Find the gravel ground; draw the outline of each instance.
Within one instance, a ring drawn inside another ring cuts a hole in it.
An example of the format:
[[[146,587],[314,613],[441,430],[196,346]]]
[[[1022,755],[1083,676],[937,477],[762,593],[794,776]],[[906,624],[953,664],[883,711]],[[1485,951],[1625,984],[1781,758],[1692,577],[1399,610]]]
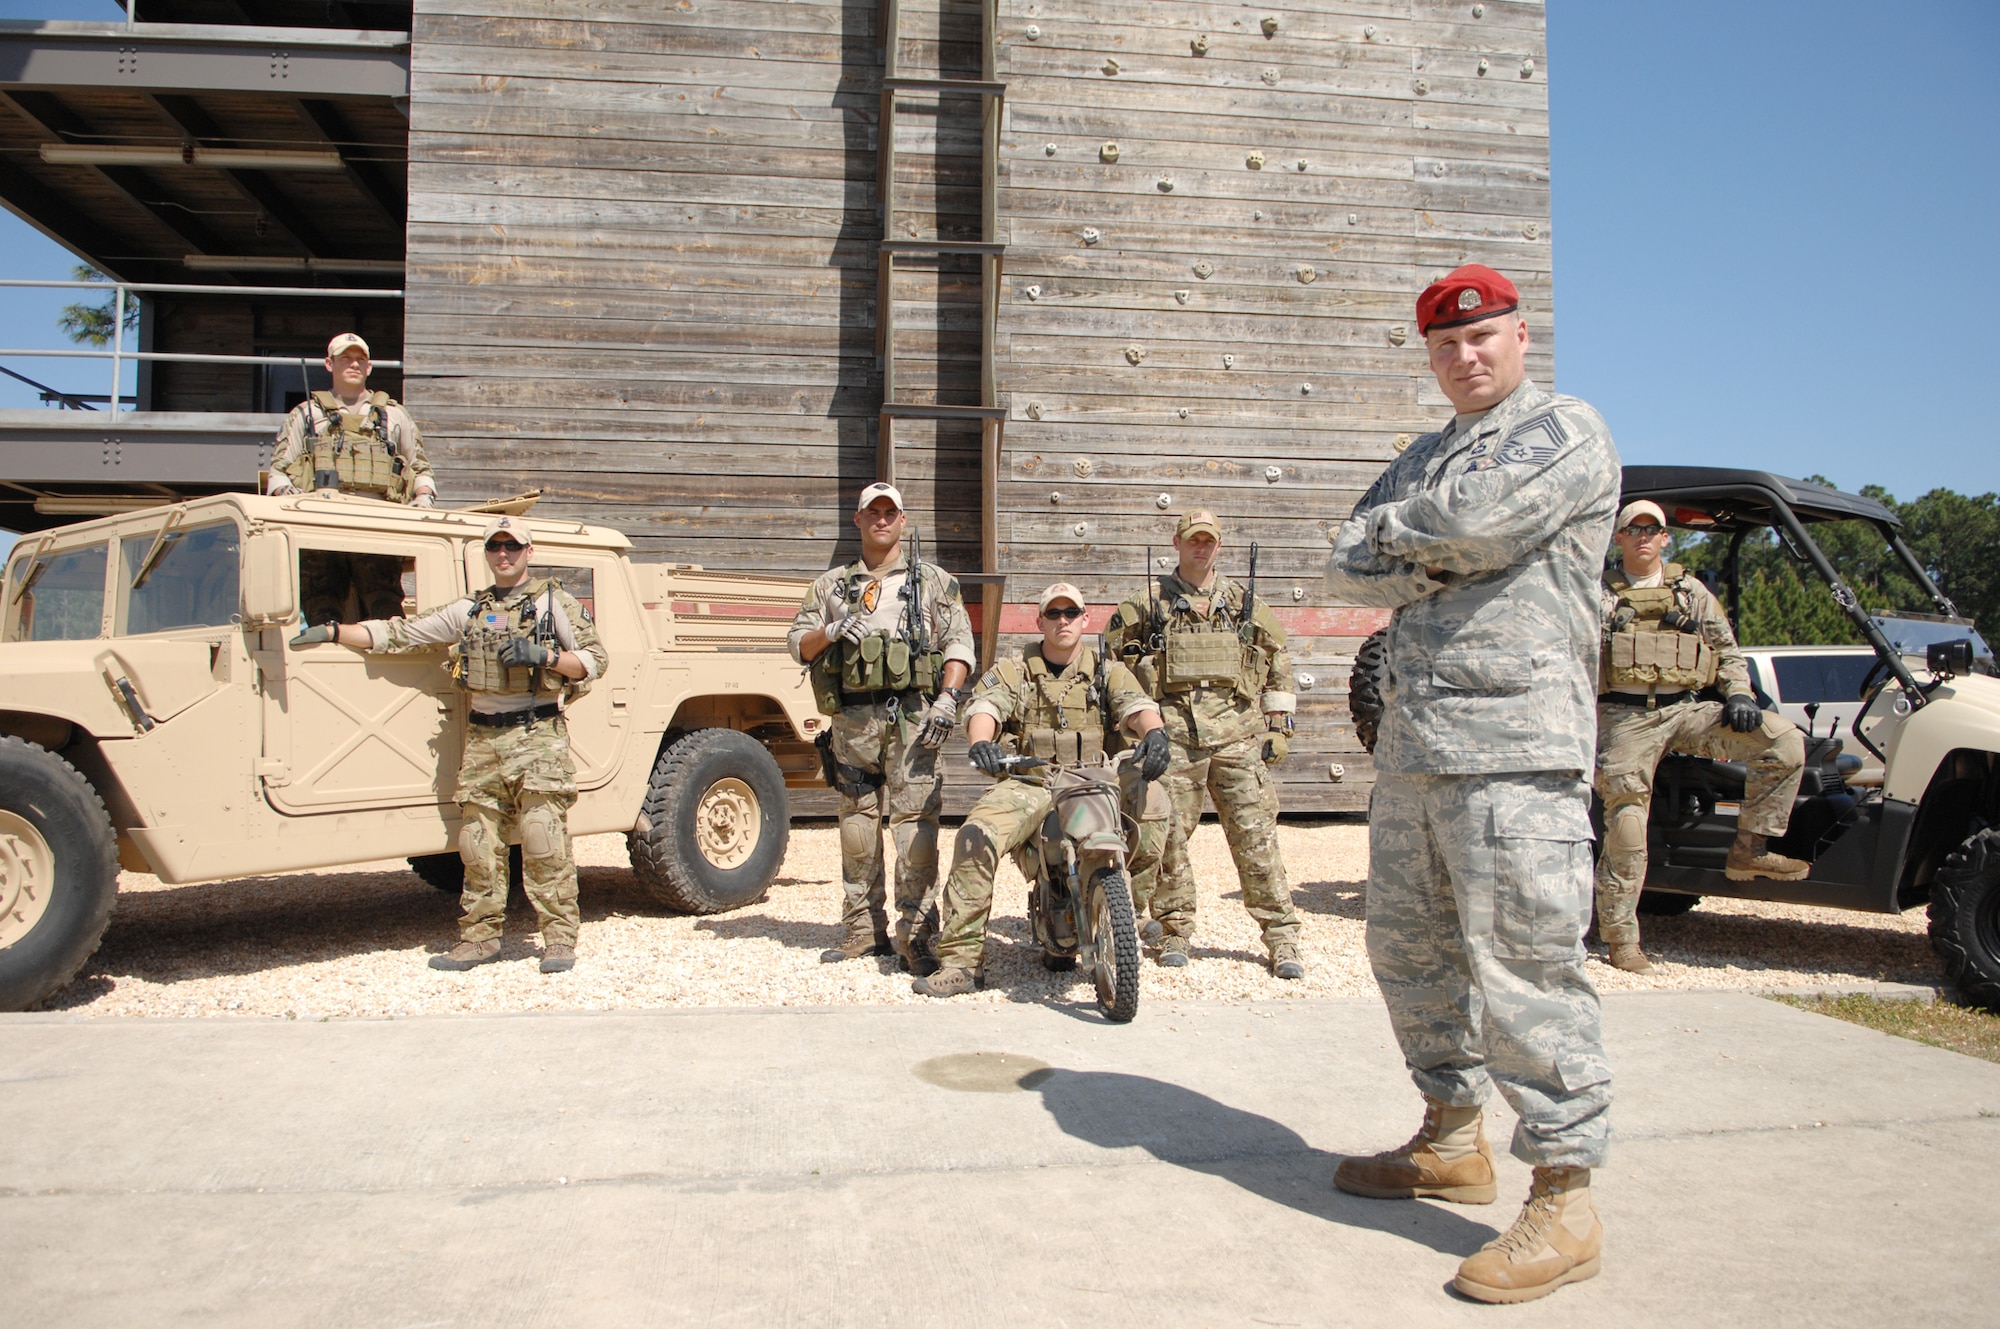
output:
[[[627,865],[622,836],[593,836],[578,840],[583,925],[576,971],[540,976],[532,910],[521,900],[511,912],[501,961],[463,974],[431,971],[424,960],[455,940],[456,897],[434,891],[395,860],[338,870],[171,888],[144,874],[124,873],[119,900],[101,949],[76,980],[45,1003],[45,1008],[92,1016],[247,1016],[312,1019],[474,1012],[921,1002],[890,958],[821,965],[817,955],[839,939],[838,845],[830,825],[801,825],[793,830],[789,856],[765,900],[729,914],[699,918],[665,912],[639,887]],[[1260,1000],[1376,994],[1362,943],[1367,828],[1356,821],[1282,824],[1280,836],[1303,925],[1309,977],[1289,984],[1269,977],[1218,825],[1204,824],[1191,847],[1201,886],[1194,961],[1176,972],[1145,964],[1141,1004],[1177,999]],[[1644,919],[1655,975],[1634,978],[1593,959],[1591,973],[1601,989],[1785,988],[1885,981],[1924,984],[1939,981],[1920,910],[1897,917],[1711,899],[1683,917]],[[1026,887],[1010,864],[998,884],[985,990],[957,1002],[1093,1002],[1088,980],[1042,971],[1024,914]]]

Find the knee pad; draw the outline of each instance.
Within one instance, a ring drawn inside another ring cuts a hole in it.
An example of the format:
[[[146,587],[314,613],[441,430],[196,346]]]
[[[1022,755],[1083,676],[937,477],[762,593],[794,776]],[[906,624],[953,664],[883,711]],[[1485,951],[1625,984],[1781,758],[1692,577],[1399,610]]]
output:
[[[1611,811],[1608,816],[1607,843],[1611,849],[1627,852],[1642,852],[1647,847],[1646,809],[1636,804],[1626,804]]]
[[[542,804],[527,809],[519,820],[524,858],[535,859],[547,859],[561,856],[565,848],[566,835],[562,817],[552,805]]]
[[[840,839],[843,854],[850,858],[870,856],[879,851],[880,837],[880,821],[874,814],[843,816],[840,823]]]
[[[458,849],[462,859],[470,861],[479,860],[486,855],[486,839],[483,825],[475,820],[468,818],[462,822],[458,838]]]
[[[967,820],[961,826],[955,838],[954,852],[957,859],[991,859],[997,862],[997,853],[994,842],[985,828],[975,821]]]

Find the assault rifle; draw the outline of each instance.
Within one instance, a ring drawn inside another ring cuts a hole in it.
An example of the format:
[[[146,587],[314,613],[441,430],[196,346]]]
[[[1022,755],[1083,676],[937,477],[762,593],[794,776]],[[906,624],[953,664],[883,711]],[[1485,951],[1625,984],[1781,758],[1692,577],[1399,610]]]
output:
[[[545,588],[542,611],[532,619],[531,637],[537,644],[554,649],[560,654],[560,645],[557,635],[554,614],[554,593],[561,586],[558,578],[550,577]],[[544,667],[538,665],[531,668],[530,691],[531,707],[538,703]],[[533,709],[530,709],[530,730],[534,727]],[[529,611],[533,612],[532,600]]]
[[[920,530],[912,523],[909,534],[910,554],[903,593],[905,598],[905,635],[916,658],[921,659],[929,653],[929,631],[921,602],[923,567]]]
[[[1242,608],[1238,634],[1246,644],[1254,644],[1255,630],[1254,620],[1259,546],[1254,540],[1250,545],[1248,582]]]

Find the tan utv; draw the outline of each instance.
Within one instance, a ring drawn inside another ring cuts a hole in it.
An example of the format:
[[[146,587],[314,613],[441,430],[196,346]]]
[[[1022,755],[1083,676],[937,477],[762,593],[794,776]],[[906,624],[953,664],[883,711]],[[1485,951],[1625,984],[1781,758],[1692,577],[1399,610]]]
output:
[[[90,521],[20,539],[0,584],[0,1011],[27,1008],[67,983],[100,943],[123,867],[176,884],[405,857],[432,886],[459,889],[454,790],[467,713],[441,652],[373,656],[331,645],[287,650],[301,616],[350,622],[441,605],[488,583],[480,512],[424,510],[326,493],[283,498],[230,494]],[[612,666],[567,712],[580,796],[569,820],[574,834],[625,832],[636,875],[668,907],[707,914],[759,899],[782,861],[789,835],[787,788],[822,785],[812,740],[824,723],[783,640],[805,582],[630,561],[630,541],[607,528],[533,518],[536,575],[553,575],[593,613]]]

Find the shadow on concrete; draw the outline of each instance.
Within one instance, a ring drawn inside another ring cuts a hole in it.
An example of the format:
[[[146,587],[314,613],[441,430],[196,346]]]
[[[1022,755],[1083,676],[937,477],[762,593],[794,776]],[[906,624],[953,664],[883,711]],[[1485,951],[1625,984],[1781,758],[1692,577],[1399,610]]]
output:
[[[1465,1257],[1493,1238],[1494,1228],[1452,1206],[1424,1201],[1374,1201],[1351,1196],[1332,1188],[1332,1172],[1342,1156],[1312,1147],[1292,1129],[1272,1119],[1228,1105],[1185,1087],[1141,1075],[1056,1069],[1035,1070],[1020,1078],[1020,1087],[1040,1094],[1046,1109],[1066,1134],[1105,1149],[1142,1148],[1159,1161],[1217,1177],[1271,1202],[1332,1222],[1402,1236],[1442,1253]],[[1482,1218],[1493,1207],[1480,1207]]]

